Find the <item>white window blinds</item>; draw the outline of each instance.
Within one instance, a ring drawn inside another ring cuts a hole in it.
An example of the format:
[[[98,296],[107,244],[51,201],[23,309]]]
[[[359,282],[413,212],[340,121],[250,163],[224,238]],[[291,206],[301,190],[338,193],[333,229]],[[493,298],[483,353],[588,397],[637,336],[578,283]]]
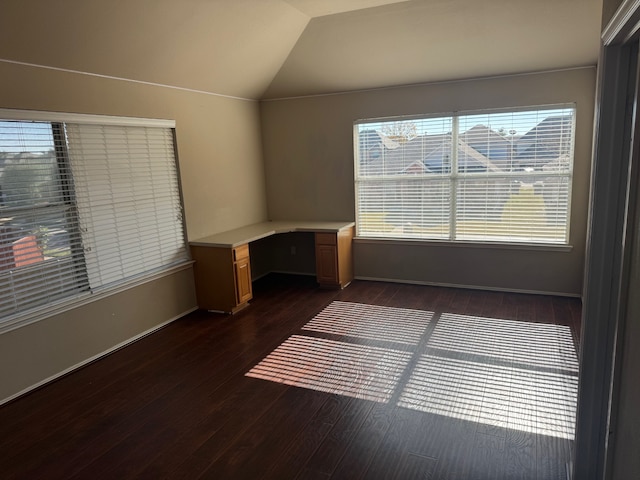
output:
[[[180,198],[174,154],[172,133],[170,129],[145,127],[68,124],[67,130],[72,171],[75,184],[80,225],[83,236],[86,264],[91,288],[96,289],[186,259],[187,255],[184,238]]]
[[[0,325],[11,321],[23,312],[60,301],[83,292],[96,291],[123,284],[188,260],[183,227],[182,210],[172,128],[162,121],[90,116],[78,116],[79,120],[67,123],[51,121],[57,114],[40,112],[45,121],[30,121],[23,118],[33,113],[16,111],[17,120],[0,120]],[[71,115],[59,114],[64,121]]]
[[[575,109],[572,105],[521,111],[457,114],[432,118],[411,118],[389,121],[359,121],[355,127],[355,179],[357,210],[356,215],[358,235],[368,237],[407,238],[494,242],[567,244],[568,239],[573,156]]]

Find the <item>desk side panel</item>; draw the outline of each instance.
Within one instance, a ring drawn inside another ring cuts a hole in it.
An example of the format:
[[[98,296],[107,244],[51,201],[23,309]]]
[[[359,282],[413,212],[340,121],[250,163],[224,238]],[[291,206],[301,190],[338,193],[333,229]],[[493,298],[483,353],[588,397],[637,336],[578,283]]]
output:
[[[342,289],[354,279],[353,258],[353,240],[355,233],[355,227],[352,226],[341,230],[338,234],[338,254],[339,276],[339,282]]]
[[[234,266],[231,248],[191,246],[191,254],[194,261],[194,273],[197,299],[199,308],[203,309],[230,312],[236,307],[236,301],[234,271]]]

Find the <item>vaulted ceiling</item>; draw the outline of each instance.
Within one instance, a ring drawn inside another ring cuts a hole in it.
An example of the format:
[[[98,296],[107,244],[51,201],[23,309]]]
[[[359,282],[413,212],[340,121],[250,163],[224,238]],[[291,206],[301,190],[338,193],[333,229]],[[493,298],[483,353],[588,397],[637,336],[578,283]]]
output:
[[[0,18],[0,61],[63,69],[251,99],[278,98],[419,83],[595,65],[597,61],[602,0],[134,0],[67,0],[63,1],[3,0]]]

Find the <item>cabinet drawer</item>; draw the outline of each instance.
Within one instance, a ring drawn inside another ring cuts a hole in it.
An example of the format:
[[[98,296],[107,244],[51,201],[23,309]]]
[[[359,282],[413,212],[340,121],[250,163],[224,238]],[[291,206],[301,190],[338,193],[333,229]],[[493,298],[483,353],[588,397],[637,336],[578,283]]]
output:
[[[236,261],[249,257],[249,248],[248,244],[246,244],[234,248],[233,251],[233,260]]]
[[[317,232],[315,238],[317,246],[318,245],[336,245],[337,242],[336,237],[337,237],[335,233],[323,233]]]

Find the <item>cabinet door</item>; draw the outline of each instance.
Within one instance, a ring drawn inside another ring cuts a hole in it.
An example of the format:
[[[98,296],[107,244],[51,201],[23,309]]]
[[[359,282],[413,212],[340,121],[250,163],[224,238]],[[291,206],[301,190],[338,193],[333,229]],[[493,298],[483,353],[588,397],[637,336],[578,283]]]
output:
[[[338,269],[337,247],[334,245],[316,245],[316,259],[317,279],[320,284],[339,284]]]
[[[252,287],[249,257],[239,260],[234,263],[236,287],[236,300],[238,305],[239,305],[248,301],[252,298]]]
[[[236,305],[235,271],[230,248],[214,247],[192,246],[191,251],[192,257],[195,262],[194,271],[196,292],[199,308],[214,311],[231,312]]]

